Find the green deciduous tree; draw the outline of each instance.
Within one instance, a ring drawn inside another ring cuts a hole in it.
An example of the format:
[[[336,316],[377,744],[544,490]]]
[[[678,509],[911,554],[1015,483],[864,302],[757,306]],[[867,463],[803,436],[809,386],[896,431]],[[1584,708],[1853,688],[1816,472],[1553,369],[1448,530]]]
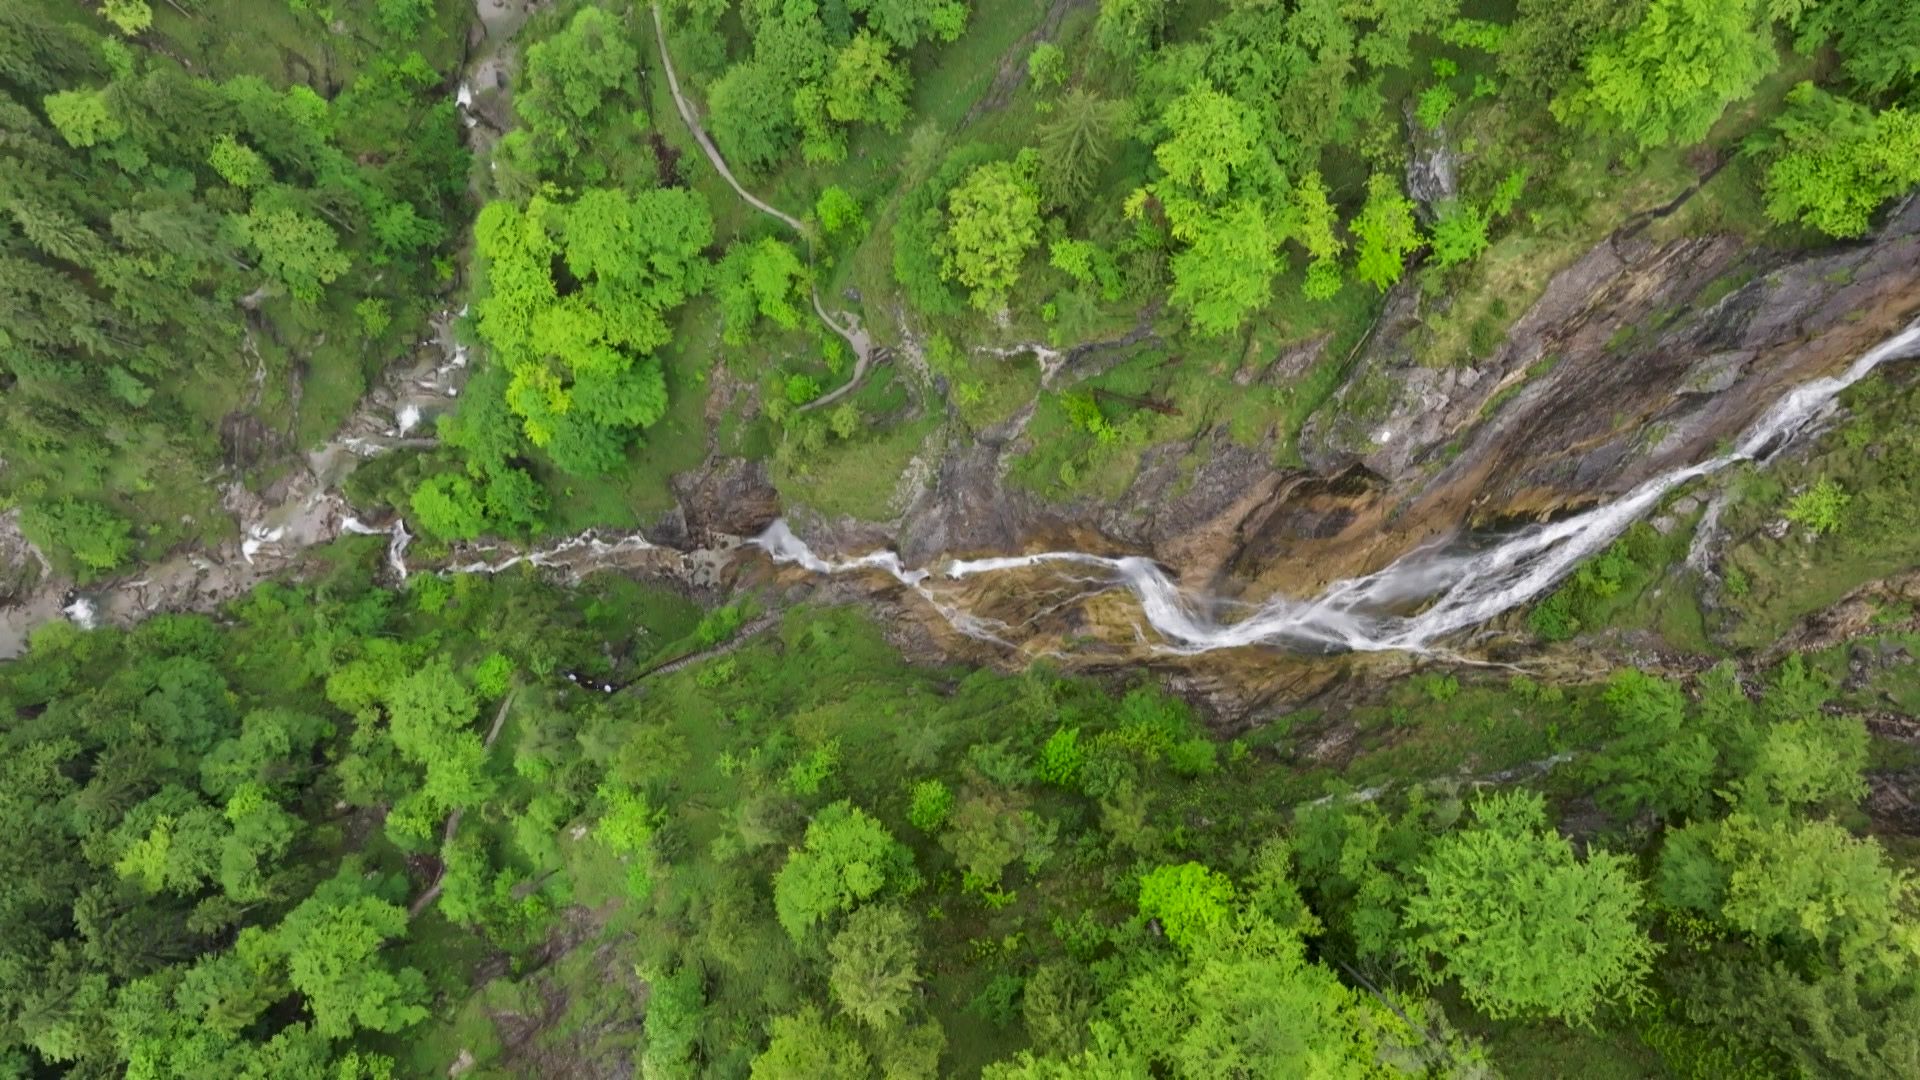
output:
[[[1601,785],[1602,798],[1620,812],[1630,814],[1646,809],[1664,818],[1683,818],[1706,810],[1718,762],[1718,752],[1704,725],[1690,721],[1681,689],[1674,682],[1627,668],[1612,675],[1602,699],[1615,724],[1609,744],[1587,764],[1589,775]]]
[[[340,250],[337,232],[325,222],[289,208],[267,208],[257,203],[248,214],[234,220],[239,233],[260,258],[261,268],[284,285],[295,298],[308,304],[318,304],[324,287],[350,270],[351,259]]]
[[[311,748],[334,731],[330,722],[310,714],[280,707],[252,710],[243,717],[239,734],[218,743],[198,762],[200,789],[217,798],[228,798],[249,783],[273,786],[289,778],[302,776],[310,771]]]
[[[637,89],[638,56],[618,17],[590,4],[578,10],[563,31],[527,46],[524,57],[524,78],[514,95],[514,107],[523,125],[515,137],[527,140],[534,163],[562,167],[570,165],[600,126],[604,103],[630,98]]]
[[[1770,725],[1755,744],[1747,773],[1733,783],[1731,793],[1740,805],[1757,810],[1764,807],[1783,809],[1816,808],[1848,804],[1858,800],[1867,791],[1862,771],[1867,762],[1869,738],[1865,728],[1857,717],[1813,715]]]
[[[1143,917],[1158,919],[1169,941],[1186,949],[1200,946],[1227,926],[1232,914],[1235,896],[1231,880],[1199,863],[1187,863],[1158,867],[1141,877],[1137,908]]]
[[[1030,154],[1015,160],[992,162],[975,168],[951,193],[948,201],[944,273],[969,288],[974,306],[986,311],[1002,306],[1019,277],[1023,262],[1039,241],[1041,218],[1038,189],[1035,178],[1039,162]]]
[[[1028,79],[1036,94],[1046,95],[1066,82],[1068,70],[1064,49],[1052,41],[1042,41],[1034,46],[1028,55],[1027,62]]]
[[[1403,68],[1412,64],[1411,39],[1418,34],[1437,31],[1451,19],[1459,5],[1459,0],[1364,0],[1347,6],[1353,14],[1368,21],[1366,30],[1360,38],[1357,51],[1362,58],[1377,68]]]
[[[1606,4],[1567,3],[1562,0],[1519,0],[1516,15],[1497,52],[1499,74],[1540,100],[1549,100],[1567,84],[1580,75],[1582,62],[1601,42],[1621,38],[1637,24],[1648,0],[1627,0]]]
[[[406,933],[407,912],[375,895],[357,864],[350,859],[337,876],[320,886],[272,931],[273,944],[286,960],[289,982],[304,998],[320,1034],[341,1039],[361,1029],[390,1033],[402,1031],[425,1018],[426,984],[419,971],[395,967],[381,954],[383,944]]]
[[[193,793],[176,785],[171,785],[128,812],[116,832],[123,838],[120,853],[113,866],[117,873],[151,893],[165,891],[183,895],[193,894],[215,876],[226,828],[219,811],[201,802]]]
[[[788,859],[773,881],[777,919],[795,941],[807,941],[820,925],[831,922],[890,887],[900,887],[913,876],[912,855],[876,820],[848,801],[840,801],[821,810],[808,825],[803,846],[790,850]]]
[[[1195,328],[1203,334],[1217,337],[1234,332],[1254,313],[1271,302],[1274,279],[1285,265],[1279,249],[1285,232],[1276,228],[1261,201],[1250,198],[1236,201],[1217,212],[1204,212],[1182,226],[1190,244],[1170,261],[1174,284],[1169,293],[1170,302],[1191,312]]]
[[[1592,131],[1626,135],[1642,149],[1695,143],[1703,139],[1728,104],[1750,92],[1779,62],[1759,0],[1650,0],[1638,23],[1621,37],[1601,40],[1585,58],[1583,83],[1554,101],[1555,115]]]
[[[1412,810],[1392,818],[1372,804],[1346,807],[1329,804],[1307,809],[1296,818],[1293,841],[1315,908],[1336,932],[1352,940],[1356,956],[1372,961],[1395,962],[1407,944],[1401,929],[1401,911],[1415,884],[1410,877],[1428,839],[1420,814]]]
[[[993,1080],[1066,1080],[1070,1077],[1107,1077],[1140,1080],[1150,1076],[1281,1077],[1358,1078],[1384,1076],[1382,1060],[1418,1036],[1401,1018],[1340,982],[1329,969],[1309,959],[1300,932],[1276,922],[1270,912],[1288,906],[1279,895],[1294,893],[1282,859],[1264,857],[1237,904],[1231,883],[1203,868],[1163,867],[1165,883],[1195,880],[1206,900],[1207,929],[1189,935],[1182,948],[1148,952],[1094,1011],[1098,1018],[1035,1047],[1047,1056],[1027,1051],[982,1073]],[[1026,992],[1076,1012],[1075,991],[1059,986],[1069,979],[1042,968]],[[1179,887],[1178,894],[1191,897],[1195,891]],[[1418,1002],[1406,1002],[1418,1017]]]
[[[218,876],[222,889],[229,898],[240,903],[252,903],[267,899],[273,892],[271,881],[275,866],[287,852],[294,838],[303,829],[303,822],[277,802],[263,783],[249,782],[236,789],[223,811],[228,830],[222,840]]]
[[[871,1075],[871,1060],[853,1032],[841,1021],[825,1018],[816,1007],[807,1006],[795,1013],[777,1017],[769,1025],[770,1039],[766,1048],[752,1062],[750,1075],[755,1080],[816,1080],[826,1077],[860,1080]]]
[[[1755,962],[1751,956],[1727,957],[1715,963],[1682,970],[1678,989],[1689,1017],[1776,1053],[1800,1075],[1904,1080],[1920,1068],[1920,981],[1911,977],[1889,984],[1861,977],[1858,971],[1809,970],[1784,962]]]
[[[764,169],[779,161],[792,146],[798,134],[785,77],[764,62],[750,61],[734,65],[711,88],[708,95],[713,137],[729,163],[737,168]]]
[[[1661,854],[1657,882],[1663,902],[1710,916],[1761,947],[1770,956],[1800,964],[1818,961],[1865,976],[1882,985],[1888,980],[1910,979],[1920,952],[1920,925],[1912,920],[1913,907],[1920,894],[1910,873],[1890,866],[1878,842],[1852,836],[1833,822],[1796,820],[1738,812],[1722,821],[1696,824],[1669,835]]]
[[[989,893],[998,890],[1007,867],[1019,860],[1032,873],[1050,858],[1058,826],[1030,808],[1024,794],[992,790],[974,794],[962,799],[940,841],[960,866],[966,887]]]
[[[445,540],[469,539],[480,535],[486,528],[486,513],[480,497],[471,481],[465,476],[449,473],[431,477],[414,490],[409,502],[413,518],[419,526],[435,537]]]
[[[901,49],[910,49],[924,40],[954,41],[964,28],[968,13],[967,0],[847,0],[847,9],[863,16],[867,26],[883,35]]]
[[[842,123],[873,123],[891,133],[897,132],[909,114],[906,99],[911,81],[903,63],[893,57],[887,43],[875,35],[862,31],[836,53],[825,84],[825,108],[829,118]]]
[[[930,778],[917,783],[911,788],[908,815],[909,823],[921,831],[930,834],[938,832],[946,823],[951,815],[955,801],[952,790],[939,778]]]
[[[402,755],[425,770],[422,792],[437,808],[448,810],[478,805],[493,789],[485,774],[485,753],[480,734],[471,728],[479,710],[475,697],[444,656],[438,656],[392,685],[386,695],[389,736]]]
[[[150,27],[153,20],[152,10],[147,0],[102,0],[102,13],[121,33],[130,37],[140,34]]]
[[[1166,25],[1169,6],[1168,0],[1100,0],[1100,8],[1095,25],[1095,39],[1104,50],[1121,59],[1140,59],[1156,45]]]
[[[715,270],[715,292],[725,320],[724,337],[729,344],[745,344],[757,320],[763,316],[784,330],[798,330],[803,316],[797,298],[803,291],[808,275],[807,268],[791,245],[770,236],[753,242],[733,244]]]
[[[131,524],[102,505],[68,498],[53,502],[34,503],[23,508],[20,520],[22,532],[55,561],[75,568],[83,578],[111,570],[121,565],[133,551]]]
[[[830,238],[844,233],[859,234],[866,229],[866,221],[858,201],[840,185],[830,185],[822,190],[815,203],[815,216],[823,232]]]
[[[262,186],[271,180],[271,169],[260,155],[231,134],[222,134],[214,143],[209,153],[209,163],[217,174],[228,183],[238,188],[249,189]]]
[[[1342,281],[1338,258],[1346,246],[1336,233],[1337,215],[1328,198],[1328,192],[1318,172],[1309,172],[1294,185],[1292,202],[1294,217],[1292,238],[1306,250],[1310,259],[1302,290],[1309,299],[1328,300],[1337,293]]]
[[[1353,1078],[1378,1075],[1381,1044],[1405,1033],[1385,1010],[1340,983],[1329,969],[1308,959],[1300,936],[1259,915],[1244,912],[1178,960],[1166,958],[1130,979],[1108,1003],[1127,1042],[1168,1076],[1315,1076]],[[1147,1076],[1137,1069],[1117,1075]]]
[[[1200,83],[1169,104],[1160,122],[1168,136],[1154,148],[1155,161],[1173,183],[1208,200],[1224,197],[1230,184],[1255,161],[1262,143],[1257,121],[1252,112],[1230,97]]]
[[[831,963],[828,980],[835,999],[849,1015],[875,1029],[886,1029],[898,1023],[906,1012],[919,978],[920,948],[913,919],[896,905],[876,904],[857,909],[827,947]]]
[[[1357,277],[1383,291],[1399,280],[1402,274],[1406,255],[1419,247],[1422,241],[1413,214],[1413,203],[1401,192],[1393,177],[1383,173],[1375,173],[1368,179],[1366,204],[1349,225],[1355,237],[1356,257],[1354,271]]]
[[[43,102],[49,120],[68,145],[77,148],[87,148],[119,138],[126,129],[113,114],[105,91],[91,91],[63,91],[48,95]]]
[[[1489,244],[1488,231],[1490,219],[1485,210],[1458,201],[1439,207],[1430,238],[1434,264],[1443,269],[1470,261],[1483,252]]]
[[[1272,280],[1285,265],[1278,249],[1292,231],[1286,183],[1262,141],[1256,116],[1238,101],[1199,82],[1169,104],[1159,125],[1166,134],[1154,152],[1163,177],[1127,199],[1126,215],[1144,223],[1160,219],[1172,239],[1186,246],[1172,258],[1173,285],[1169,300],[1191,311],[1196,328],[1209,336],[1231,333],[1271,299]]]
[[[370,231],[379,246],[373,261],[377,263],[412,254],[423,248],[438,245],[445,237],[444,230],[438,222],[421,215],[411,203],[397,200],[383,207],[372,216]]]
[[[1588,1019],[1601,1004],[1636,998],[1656,950],[1636,921],[1642,902],[1626,858],[1593,850],[1585,863],[1577,861],[1565,839],[1547,830],[1544,803],[1537,794],[1517,792],[1486,797],[1475,806],[1476,825],[1437,839],[1416,872],[1424,887],[1407,901],[1407,918],[1417,931],[1414,943],[1432,965],[1422,970],[1429,979],[1454,978],[1475,1007],[1493,1017],[1548,1016],[1577,1021]]]
[[[1768,158],[1764,182],[1767,217],[1780,224],[1799,222],[1838,238],[1866,234],[1876,208],[1920,182],[1920,116],[1895,106],[1878,112],[1804,82],[1788,94],[1786,110],[1774,121],[1771,131],[1750,141],[1749,149]]]
[[[500,393],[530,441],[568,472],[591,474],[617,466],[626,443],[665,413],[666,387],[658,360],[646,355],[671,339],[666,315],[705,285],[709,269],[701,254],[712,239],[713,225],[703,197],[682,189],[655,189],[630,197],[619,191],[591,188],[570,206],[535,198],[524,208],[498,201],[483,208],[476,226],[476,247],[484,260],[486,295],[474,305],[480,332],[510,376]],[[555,276],[558,261],[577,286],[563,298]]]
[[[1920,8],[1900,0],[1824,0],[1797,5],[1800,13],[1793,23],[1800,34],[1800,46],[1804,51],[1821,42],[1832,42],[1842,59],[1842,68],[1853,85],[1870,94],[1900,96],[1920,84]]]

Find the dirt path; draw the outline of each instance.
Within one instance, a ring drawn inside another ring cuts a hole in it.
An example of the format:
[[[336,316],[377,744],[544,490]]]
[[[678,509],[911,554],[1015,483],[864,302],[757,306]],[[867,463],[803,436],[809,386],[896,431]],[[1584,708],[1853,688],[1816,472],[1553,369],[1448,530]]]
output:
[[[739,182],[699,120],[692,105],[683,92],[667,47],[660,5],[654,2],[651,9],[662,66],[678,111],[692,136],[715,170],[743,201],[757,210],[780,221],[806,241],[812,262],[812,238],[801,221],[755,196]],[[831,314],[823,304],[816,286],[809,282],[813,308],[820,319],[849,345],[855,356],[855,368],[848,382],[832,392],[801,407],[801,412],[822,407],[842,397],[860,385],[873,361],[875,353],[871,338],[857,318],[850,313]]]
[[[782,616],[778,611],[761,616],[740,627],[731,638],[714,646],[685,655],[659,665],[637,676],[620,689],[624,691],[637,686],[647,679],[669,675],[697,663],[731,653],[746,644],[754,637],[778,624]]]
[[[1086,5],[1091,0],[1054,0],[1038,25],[1018,40],[1002,59],[988,90],[975,102],[956,127],[956,133],[967,128],[981,116],[1005,107],[1015,92],[1028,79],[1027,60],[1034,44],[1054,39],[1066,15],[1076,8]]]

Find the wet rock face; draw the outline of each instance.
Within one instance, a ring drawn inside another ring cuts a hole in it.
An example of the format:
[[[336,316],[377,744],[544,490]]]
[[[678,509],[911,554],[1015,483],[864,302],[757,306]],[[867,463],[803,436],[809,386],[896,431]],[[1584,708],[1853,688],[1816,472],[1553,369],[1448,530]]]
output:
[[[1658,472],[1704,459],[1797,384],[1838,371],[1920,313],[1920,207],[1866,243],[1807,255],[1751,251],[1729,236],[1657,242],[1628,234],[1603,242],[1556,276],[1501,344],[1475,368],[1435,369],[1420,364],[1421,298],[1411,287],[1395,293],[1354,359],[1346,383],[1300,437],[1306,469],[1276,469],[1274,445],[1237,445],[1224,426],[1146,451],[1127,491],[1115,499],[1046,504],[1006,484],[1007,460],[1024,447],[1031,408],[990,430],[949,435],[922,450],[929,467],[904,513],[892,523],[794,520],[794,529],[822,555],[853,555],[896,543],[907,565],[936,568],[941,557],[1052,551],[1149,555],[1195,595],[1233,601],[1318,595],[1328,584],[1380,568],[1411,550],[1473,528],[1508,529],[1610,498]],[[1260,647],[1175,657],[1141,635],[1138,605],[1119,591],[1062,586],[1059,573],[1015,573],[942,584],[942,599],[1008,633],[1003,645],[971,641],[945,624],[932,604],[903,590],[883,602],[917,626],[917,646],[927,655],[1005,658],[1011,664],[1046,655],[1081,670],[1148,667],[1178,672],[1183,687],[1227,716],[1324,693],[1336,665]],[[1251,369],[1246,382],[1310,366],[1326,345],[1309,341]]]
[[[1885,771],[1877,771],[1867,774],[1868,794],[1864,802],[1864,808],[1872,820],[1877,831],[1909,836],[1920,835],[1920,793],[1920,767]]]
[[[1008,420],[969,437],[949,440],[928,483],[895,529],[882,532],[884,537],[897,539],[902,556],[911,564],[921,564],[943,554],[1017,551],[1035,534],[1056,525],[1059,514],[1005,484],[1005,458],[1020,439],[1033,412],[1031,405]],[[836,537],[850,538],[867,530],[844,528],[835,531]]]
[[[1631,237],[1602,243],[1558,275],[1482,368],[1440,372],[1422,369],[1407,344],[1417,316],[1410,292],[1390,303],[1347,383],[1302,432],[1302,455],[1322,474],[1359,462],[1388,482],[1383,493],[1401,543],[1354,535],[1385,551],[1465,523],[1477,525],[1540,515],[1621,492],[1658,471],[1706,457],[1797,383],[1834,372],[1908,322],[1920,308],[1920,207],[1912,207],[1868,243],[1798,258],[1745,248],[1731,237],[1689,238],[1662,244]],[[1719,297],[1707,287],[1738,272],[1755,279]],[[1554,365],[1530,378],[1527,369],[1551,356]],[[1504,390],[1509,396],[1491,411],[1486,406]]]
[[[719,535],[755,536],[781,515],[781,502],[761,462],[735,458],[720,458],[711,460],[696,472],[674,476],[670,485],[679,503],[685,539],[696,547]]]
[[[1913,606],[1920,603],[1920,570],[1909,570],[1859,587],[1827,607],[1806,616],[1765,652],[1769,663],[1793,653],[1817,652],[1845,642],[1866,638],[1875,629],[1911,632],[1919,628],[1914,622],[1876,626],[1884,611],[1897,605]],[[1915,662],[1905,649],[1889,641],[1870,653],[1857,649],[1849,659],[1849,689],[1857,689],[1867,676],[1887,667]]]
[[[1127,494],[1113,504],[1101,508],[1098,524],[1100,531],[1136,548],[1158,550],[1191,535],[1202,523],[1211,522],[1249,498],[1265,499],[1282,476],[1271,465],[1273,453],[1271,446],[1248,447],[1234,442],[1225,429],[1214,429],[1191,444],[1171,444],[1153,448],[1144,456],[1141,468]]]
[[[1258,579],[1268,567],[1282,563],[1310,560],[1327,543],[1353,531],[1368,503],[1378,497],[1383,487],[1379,477],[1357,464],[1327,478],[1306,472],[1290,476],[1268,501],[1254,509],[1238,522],[1234,544],[1221,566],[1225,577],[1244,580]]]
[[[1413,100],[1409,99],[1403,111],[1411,150],[1406,168],[1407,191],[1418,204],[1419,216],[1430,225],[1439,212],[1438,207],[1457,198],[1457,157],[1448,144],[1444,127],[1429,129],[1417,117]]]
[[[51,575],[51,568],[44,557],[19,530],[19,511],[15,508],[0,515],[0,608],[24,600],[43,577]]]
[[[1428,369],[1416,353],[1422,314],[1417,289],[1394,293],[1332,402],[1311,418],[1299,440],[1306,473],[1274,469],[1272,448],[1237,446],[1222,429],[1148,451],[1127,494],[1110,502],[1044,505],[1004,485],[1005,458],[1021,445],[1027,413],[946,449],[914,506],[891,525],[802,523],[800,532],[825,550],[850,551],[897,541],[909,563],[922,564],[943,554],[1031,551],[1042,537],[1091,534],[1091,550],[1148,552],[1193,584],[1304,595],[1328,581],[1378,567],[1409,548],[1466,527],[1528,520],[1616,494],[1660,470],[1702,458],[1799,382],[1836,370],[1920,313],[1920,204],[1867,243],[1799,258],[1747,249],[1734,237],[1687,238],[1661,243],[1628,234],[1602,242],[1557,275],[1497,349],[1477,368]],[[1257,377],[1317,355],[1324,343],[1310,342]],[[1707,287],[1737,271],[1755,278],[1722,296]]]
[[[1725,247],[1666,291],[1678,313],[1653,320],[1661,327],[1638,334],[1630,347],[1596,356],[1589,350],[1568,373],[1574,384],[1556,387],[1551,410],[1537,410],[1548,431],[1512,445],[1514,458],[1558,456],[1582,458],[1581,479],[1595,492],[1616,492],[1659,470],[1708,455],[1716,442],[1751,423],[1791,386],[1838,370],[1910,321],[1920,309],[1920,213],[1911,208],[1870,243],[1791,261]],[[1697,302],[1709,265],[1721,274],[1737,268],[1758,270],[1761,276],[1716,302]],[[1577,422],[1568,415],[1580,398],[1589,402],[1589,416]]]
[[[257,417],[245,412],[233,412],[224,417],[218,426],[223,462],[230,468],[250,469],[283,449],[283,440]]]

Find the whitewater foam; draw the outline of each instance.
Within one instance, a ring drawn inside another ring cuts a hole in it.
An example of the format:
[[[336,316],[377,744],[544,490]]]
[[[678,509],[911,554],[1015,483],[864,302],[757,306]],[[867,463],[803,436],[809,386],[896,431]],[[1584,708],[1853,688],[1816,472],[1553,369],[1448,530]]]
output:
[[[1535,599],[1558,582],[1582,560],[1604,548],[1675,488],[1739,462],[1765,459],[1791,441],[1842,392],[1886,361],[1913,355],[1920,346],[1919,321],[1858,358],[1844,373],[1803,383],[1774,403],[1726,453],[1652,477],[1613,501],[1555,522],[1528,527],[1477,551],[1442,545],[1416,549],[1373,573],[1335,583],[1310,601],[1278,596],[1223,621],[1215,612],[1243,605],[1182,590],[1156,562],[1140,556],[1109,557],[1068,550],[945,562],[938,574],[947,581],[1050,567],[1076,567],[1094,570],[1081,596],[1121,586],[1134,596],[1159,651],[1185,655],[1258,644],[1316,649],[1432,651],[1438,641]],[[942,595],[932,570],[906,567],[895,552],[880,550],[850,559],[830,560],[818,556],[780,520],[751,542],[775,560],[821,574],[845,574],[879,569],[924,597],[961,633],[1003,643],[1004,624],[974,617],[957,602]]]

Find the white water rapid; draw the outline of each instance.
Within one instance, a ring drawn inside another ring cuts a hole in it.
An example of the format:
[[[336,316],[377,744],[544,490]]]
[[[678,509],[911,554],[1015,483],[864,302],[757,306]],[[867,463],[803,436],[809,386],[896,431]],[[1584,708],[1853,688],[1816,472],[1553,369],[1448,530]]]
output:
[[[1310,601],[1279,596],[1255,606],[1185,592],[1152,559],[1136,556],[1116,558],[1069,551],[946,562],[936,570],[907,568],[893,551],[878,551],[848,560],[823,560],[779,520],[751,542],[775,560],[826,575],[880,569],[927,599],[958,631],[1002,643],[1006,625],[968,614],[943,582],[1038,568],[1058,568],[1080,597],[1123,587],[1135,597],[1157,651],[1186,655],[1258,643],[1312,649],[1431,651],[1439,640],[1539,597],[1588,556],[1604,548],[1675,487],[1742,461],[1759,460],[1780,448],[1831,405],[1836,396],[1884,362],[1920,353],[1920,321],[1858,358],[1844,373],[1807,382],[1784,395],[1725,454],[1653,477],[1617,499],[1573,516],[1477,544],[1432,546],[1412,551],[1374,573],[1335,583]],[[1220,618],[1224,609],[1237,609],[1238,618]]]

